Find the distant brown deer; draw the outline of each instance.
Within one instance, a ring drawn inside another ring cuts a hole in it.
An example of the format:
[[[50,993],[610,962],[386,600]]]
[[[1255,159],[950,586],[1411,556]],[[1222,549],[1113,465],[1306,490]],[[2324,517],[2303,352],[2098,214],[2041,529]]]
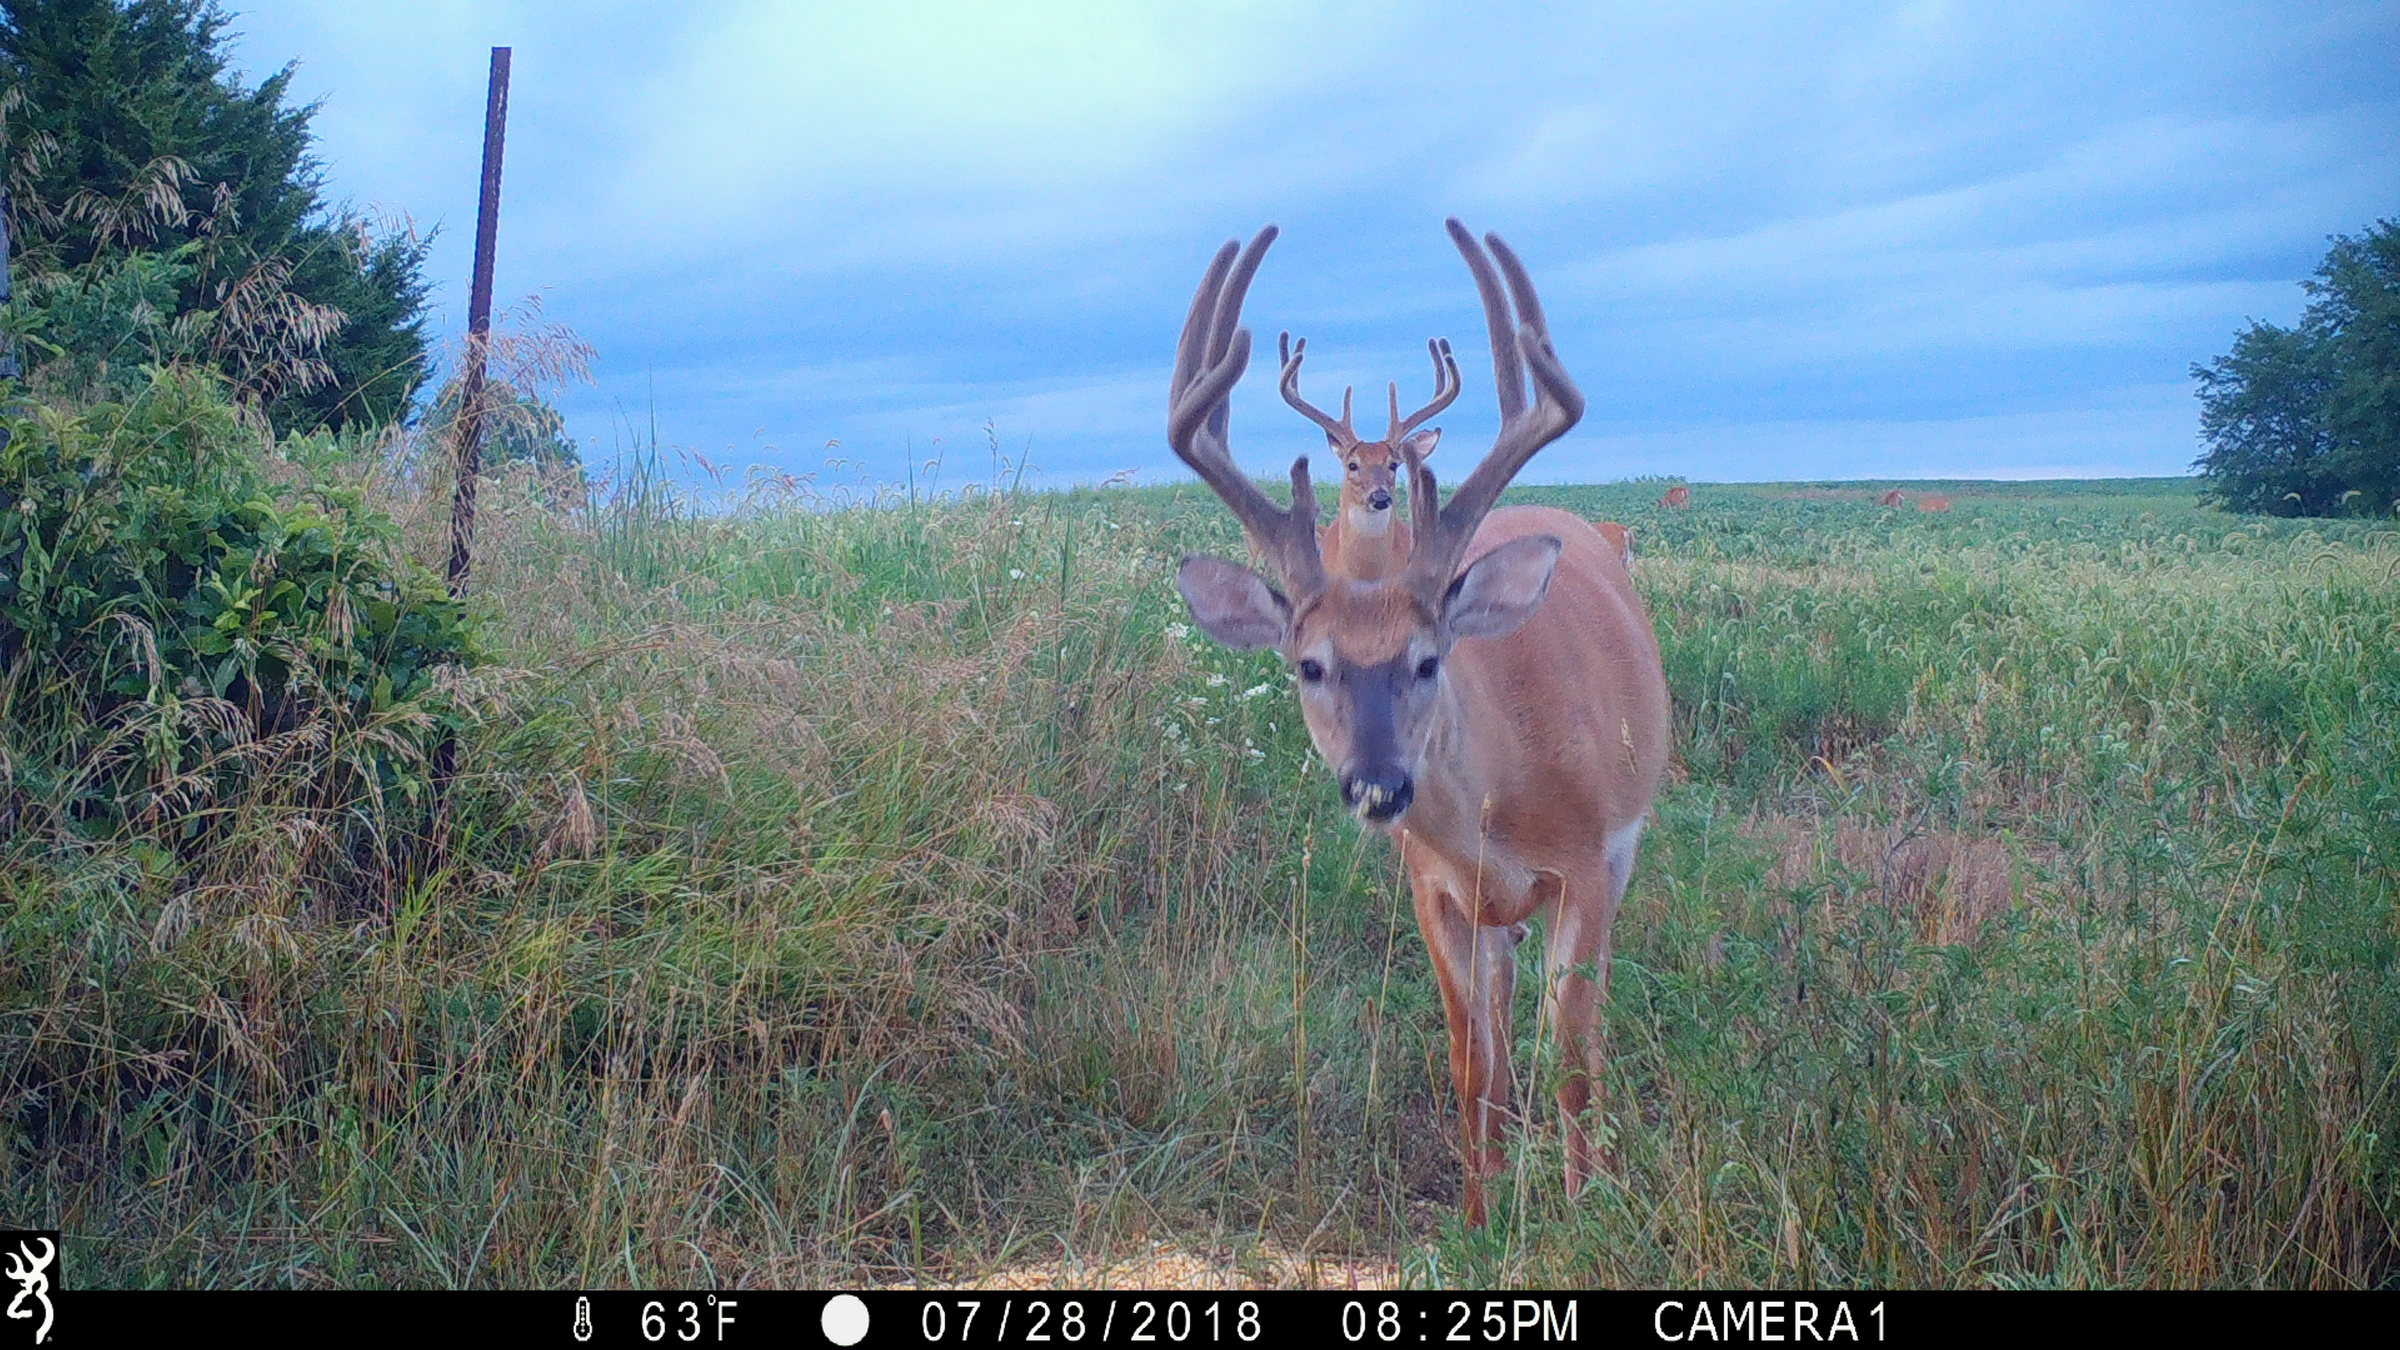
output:
[[[1282,368],[1279,391],[1287,403],[1321,428],[1344,471],[1334,520],[1319,532],[1319,551],[1327,574],[1344,580],[1374,581],[1398,575],[1411,553],[1412,527],[1393,509],[1395,481],[1410,459],[1421,461],[1431,455],[1440,437],[1440,428],[1417,429],[1457,398],[1462,384],[1446,338],[1428,340],[1437,382],[1432,401],[1404,419],[1399,412],[1396,383],[1389,386],[1390,422],[1383,440],[1363,442],[1351,426],[1352,390],[1346,387],[1338,421],[1302,399],[1297,385],[1307,339],[1294,343],[1288,331],[1278,339]]]
[[[1878,498],[1878,506],[1893,508],[1901,507],[1904,503],[1903,493],[1898,489],[1892,489]]]
[[[1947,512],[1950,508],[1950,499],[1944,495],[1930,495],[1918,498],[1917,509],[1921,512]]]
[[[1618,553],[1629,568],[1632,562],[1631,532],[1625,525],[1611,521],[1593,521],[1591,526],[1601,534]]]
[[[1689,486],[1679,485],[1672,488],[1657,501],[1656,506],[1663,508],[1687,508],[1690,498]]]

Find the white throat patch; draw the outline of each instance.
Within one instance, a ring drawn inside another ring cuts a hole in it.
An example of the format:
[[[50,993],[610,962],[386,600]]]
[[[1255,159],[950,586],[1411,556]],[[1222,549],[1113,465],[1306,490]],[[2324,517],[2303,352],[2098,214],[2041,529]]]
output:
[[[1362,504],[1351,508],[1344,513],[1344,523],[1347,528],[1360,534],[1373,536],[1388,533],[1392,518],[1397,508],[1376,511]]]

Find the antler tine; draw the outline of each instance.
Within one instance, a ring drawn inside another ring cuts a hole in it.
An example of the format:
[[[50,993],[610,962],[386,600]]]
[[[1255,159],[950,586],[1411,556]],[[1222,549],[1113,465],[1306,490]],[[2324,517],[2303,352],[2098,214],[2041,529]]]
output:
[[[1325,431],[1339,450],[1346,450],[1358,440],[1352,427],[1350,389],[1345,389],[1342,417],[1337,421],[1309,403],[1298,392],[1298,378],[1305,351],[1305,337],[1295,344],[1287,331],[1279,336],[1279,354],[1282,360],[1279,391],[1285,402]]]
[[[1555,354],[1540,303],[1520,260],[1497,235],[1486,234],[1491,256],[1455,218],[1445,224],[1474,277],[1486,311],[1503,424],[1491,450],[1435,514],[1432,475],[1421,463],[1411,461],[1411,522],[1418,542],[1409,562],[1409,582],[1421,595],[1436,596],[1449,584],[1474,533],[1505,487],[1537,451],[1559,438],[1580,419],[1585,402]],[[1507,296],[1491,263],[1495,257],[1506,278]],[[1531,367],[1532,397],[1529,406],[1523,372]],[[1514,298],[1517,322],[1511,323],[1509,299]]]
[[[1436,479],[1423,456],[1410,449],[1403,441],[1400,447],[1409,481],[1408,513],[1412,537],[1418,540],[1407,575],[1413,585],[1417,569],[1414,556],[1436,546],[1441,526],[1438,505],[1440,501]],[[1441,584],[1446,587],[1448,581],[1445,577]]]
[[[1540,301],[1520,260],[1497,234],[1487,234],[1485,238],[1506,277],[1519,317],[1516,347],[1530,371],[1534,395],[1532,408],[1521,423],[1505,424],[1488,462],[1510,462],[1492,489],[1495,494],[1535,452],[1559,438],[1579,422],[1585,407],[1584,398],[1555,354]]]
[[[1245,248],[1230,241],[1215,254],[1188,311],[1171,381],[1168,437],[1172,449],[1220,497],[1275,566],[1286,588],[1301,598],[1323,588],[1324,575],[1315,540],[1315,501],[1303,456],[1292,467],[1293,505],[1288,511],[1272,502],[1233,464],[1228,443],[1229,393],[1247,368],[1251,346],[1250,332],[1238,324],[1248,285],[1279,230],[1271,223],[1260,230]]]
[[[1450,218],[1444,224],[1473,276],[1486,316],[1500,410],[1504,424],[1526,407],[1521,366],[1514,339],[1515,328],[1504,291],[1483,248],[1457,219]]]
[[[1187,312],[1187,317],[1179,338],[1170,391],[1170,410],[1177,405],[1205,362],[1203,353],[1213,322],[1215,301],[1225,277],[1241,248],[1236,240],[1228,240],[1215,253]]]
[[[1391,386],[1391,431],[1386,439],[1395,447],[1419,426],[1448,407],[1458,396],[1462,387],[1456,363],[1446,338],[1431,338],[1427,343],[1436,376],[1436,388],[1432,401],[1405,419],[1399,417],[1396,383]]]

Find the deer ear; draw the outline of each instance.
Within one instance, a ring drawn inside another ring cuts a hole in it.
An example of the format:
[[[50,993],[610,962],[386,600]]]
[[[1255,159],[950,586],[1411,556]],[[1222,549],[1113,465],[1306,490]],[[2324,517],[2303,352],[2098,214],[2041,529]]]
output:
[[[1404,439],[1400,448],[1404,459],[1421,462],[1429,458],[1438,444],[1442,430],[1437,427],[1429,427],[1414,432]]]
[[[1450,637],[1499,638],[1513,632],[1534,614],[1544,599],[1563,545],[1558,537],[1545,535],[1513,540],[1482,556],[1460,573],[1447,590],[1442,607],[1442,624]]]
[[[1205,555],[1192,555],[1182,559],[1175,582],[1198,626],[1215,640],[1237,649],[1252,650],[1279,647],[1288,635],[1292,613],[1289,601],[1255,572],[1223,559]]]

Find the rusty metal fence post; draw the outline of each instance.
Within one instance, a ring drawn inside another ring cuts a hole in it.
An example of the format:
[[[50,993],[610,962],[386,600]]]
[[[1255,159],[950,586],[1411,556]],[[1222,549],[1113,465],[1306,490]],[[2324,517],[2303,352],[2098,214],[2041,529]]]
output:
[[[447,576],[449,593],[456,599],[465,593],[471,563],[481,445],[497,223],[510,68],[511,47],[494,47],[491,51],[475,255],[467,337],[456,419],[455,479]],[[432,769],[433,806],[432,851],[437,866],[447,857],[450,837],[450,792],[457,765],[457,735],[452,731],[435,748]]]
[[[464,594],[471,563],[480,457],[494,262],[511,57],[510,47],[493,47],[491,53],[473,279],[457,421],[456,471],[447,576],[452,596]]]

